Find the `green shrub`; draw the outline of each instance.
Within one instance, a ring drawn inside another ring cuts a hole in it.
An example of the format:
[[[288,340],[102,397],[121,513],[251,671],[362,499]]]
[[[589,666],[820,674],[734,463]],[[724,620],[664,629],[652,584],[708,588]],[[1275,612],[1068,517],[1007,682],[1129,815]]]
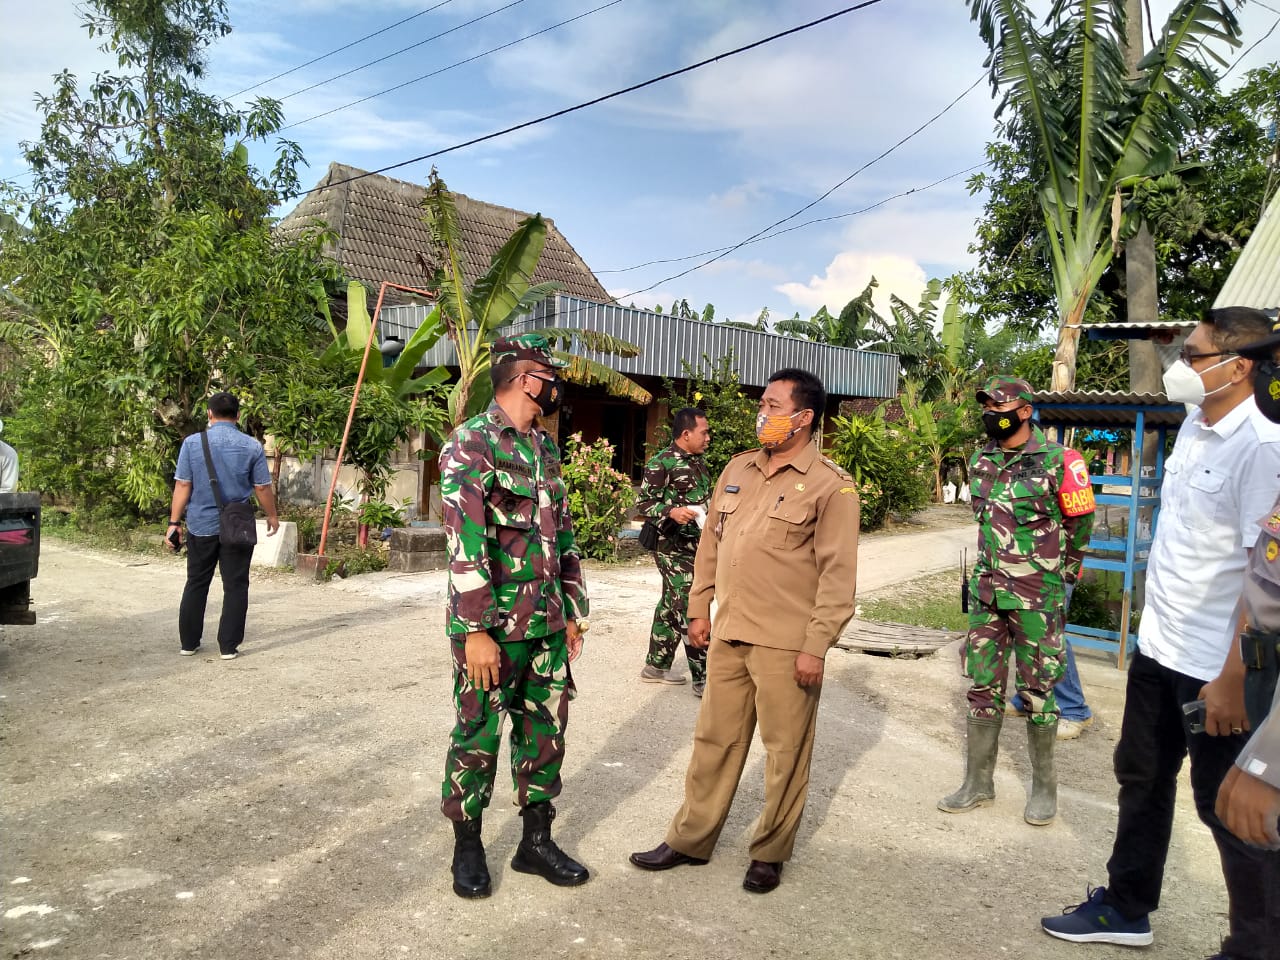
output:
[[[346,577],[384,570],[388,564],[387,551],[381,543],[374,543],[363,549],[352,544],[343,544],[326,554],[327,560],[324,576],[326,580],[336,575]]]
[[[855,416],[835,418],[828,451],[830,457],[853,475],[859,493],[861,508],[860,524],[863,531],[876,529],[883,525],[889,513],[910,514],[927,504],[932,490],[931,470],[909,432],[899,427],[887,425],[883,416]]]
[[[617,558],[618,534],[627,513],[634,504],[634,494],[629,478],[612,467],[614,448],[608,440],[602,438],[591,444],[582,443],[581,434],[574,434],[567,439],[562,469],[577,544],[583,556],[595,559],[612,560]]]
[[[380,531],[385,528],[392,527],[399,527],[404,525],[404,512],[411,501],[406,499],[399,506],[380,500],[367,500],[358,506],[355,511],[358,521],[371,528]]]
[[[730,458],[743,451],[758,446],[756,431],[757,402],[746,395],[741,386],[732,351],[713,362],[705,353],[696,368],[686,361],[681,360],[685,381],[678,385],[672,381],[664,381],[672,413],[683,406],[699,408],[706,413],[711,432],[711,443],[703,457],[713,481],[726,466]],[[655,442],[657,446],[646,453],[649,458],[671,443],[669,420]]]

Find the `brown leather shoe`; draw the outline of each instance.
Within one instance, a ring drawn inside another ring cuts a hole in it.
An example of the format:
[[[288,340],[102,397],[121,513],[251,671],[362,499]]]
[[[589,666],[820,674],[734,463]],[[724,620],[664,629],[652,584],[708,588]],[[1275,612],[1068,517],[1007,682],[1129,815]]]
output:
[[[629,857],[631,863],[643,869],[653,871],[661,871],[684,865],[691,865],[698,866],[707,864],[708,860],[693,857],[675,850],[663,842],[650,851],[632,853]]]
[[[752,860],[743,882],[744,889],[756,893],[769,893],[779,885],[783,864],[762,861]]]

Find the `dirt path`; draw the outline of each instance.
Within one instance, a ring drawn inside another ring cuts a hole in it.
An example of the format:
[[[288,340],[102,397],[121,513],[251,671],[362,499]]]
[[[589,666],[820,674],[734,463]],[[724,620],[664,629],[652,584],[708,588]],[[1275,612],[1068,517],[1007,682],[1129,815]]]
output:
[[[760,899],[740,889],[748,831],[762,798],[762,758],[757,744],[713,862],[653,876],[628,866],[626,853],[658,843],[679,799],[697,703],[686,688],[657,688],[637,682],[658,581],[648,563],[590,569],[594,627],[580,663],[557,836],[594,871],[590,884],[568,892],[508,869],[520,827],[503,777],[485,826],[497,891],[490,901],[461,902],[448,889],[451,831],[438,813],[439,777],[451,717],[449,665],[441,636],[443,575],[373,576],[320,586],[279,574],[254,580],[246,655],[229,664],[210,656],[179,658],[173,629],[183,570],[178,562],[72,549],[47,539],[38,586],[40,624],[7,629],[0,641],[0,782],[3,786],[0,935],[6,957],[117,958],[625,957],[630,958],[865,957],[944,958],[1128,956],[1122,948],[1072,947],[1040,934],[1036,918],[1084,896],[1086,882],[1101,880],[1115,819],[1110,757],[1119,718],[1123,676],[1102,660],[1086,660],[1081,671],[1101,722],[1060,751],[1063,814],[1051,828],[1029,828],[1020,818],[1029,773],[1021,728],[1008,724],[993,807],[959,818],[938,813],[933,805],[961,776],[962,688],[952,648],[921,662],[834,652],[829,659],[810,799],[796,854],[777,893]],[[1226,901],[1214,851],[1184,789],[1151,958],[1200,957],[1216,950]],[[952,565],[973,531],[956,528],[866,540],[861,565],[863,592]]]

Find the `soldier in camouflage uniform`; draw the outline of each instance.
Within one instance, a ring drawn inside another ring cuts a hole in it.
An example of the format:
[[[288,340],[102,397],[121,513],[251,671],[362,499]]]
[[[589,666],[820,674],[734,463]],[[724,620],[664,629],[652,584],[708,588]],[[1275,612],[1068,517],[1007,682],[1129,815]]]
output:
[[[1059,713],[1052,688],[1065,672],[1063,624],[1067,585],[1077,579],[1092,526],[1094,499],[1087,468],[1080,453],[1049,440],[1031,420],[1032,391],[1026,381],[998,375],[976,394],[990,440],[970,462],[971,505],[979,525],[978,557],[970,584],[969,634],[964,649],[966,676],[970,677],[966,778],[961,788],[937,803],[941,810],[958,814],[994,800],[993,776],[1003,715],[1004,683],[1012,654],[1016,688],[1028,709],[1027,732],[1033,771],[1032,793],[1024,811],[1026,822],[1043,826],[1056,816],[1056,776],[1052,759]]]
[[[662,594],[655,611],[648,654],[640,676],[641,681],[682,685],[686,681],[671,670],[678,647],[684,645],[695,695],[701,697],[706,683],[706,650],[688,644],[687,608],[696,552],[712,484],[703,456],[711,439],[705,412],[688,406],[677,411],[672,424],[673,443],[647,462],[637,505],[640,515],[660,525],[662,532],[654,558],[662,579]]]
[[[555,442],[534,424],[536,416],[552,414],[560,405],[564,387],[555,369],[562,366],[540,334],[495,341],[491,349],[494,401],[487,411],[456,428],[440,455],[441,495],[449,555],[447,626],[454,660],[454,698],[457,717],[446,759],[441,809],[455,826],[454,890],[460,897],[488,897],[491,885],[481,838],[481,816],[492,794],[504,715],[510,713],[512,774],[525,831],[511,867],[567,887],[587,881],[588,870],[567,856],[551,839],[552,799],[558,795],[569,702],[575,692],[569,664],[581,652],[588,602]]]

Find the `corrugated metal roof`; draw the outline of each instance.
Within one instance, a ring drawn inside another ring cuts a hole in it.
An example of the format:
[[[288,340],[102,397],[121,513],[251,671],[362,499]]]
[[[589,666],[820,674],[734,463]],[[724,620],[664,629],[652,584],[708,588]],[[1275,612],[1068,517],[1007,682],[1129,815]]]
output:
[[[1280,307],[1280,191],[1272,199],[1214,302],[1214,307],[1245,306],[1260,309],[1274,309]]]
[[[614,305],[603,304],[559,294],[540,303],[533,313],[509,326],[511,333],[547,327],[593,329],[638,345],[642,352],[637,358],[622,358],[588,351],[575,342],[570,352],[581,354],[628,375],[645,375],[678,379],[685,377],[682,360],[697,368],[704,354],[714,361],[732,352],[743,385],[764,387],[770,374],[783,367],[801,367],[822,379],[829,394],[838,397],[896,397],[900,365],[897,355],[825,345],[778,335]],[[407,339],[429,310],[420,304],[385,307],[379,322],[384,334]],[[455,365],[456,356],[452,343],[443,339],[423,359],[424,366]]]
[[[1122,339],[1139,339],[1131,334],[1144,333],[1149,336],[1175,336],[1180,333],[1189,332],[1197,326],[1197,321],[1186,321],[1168,320],[1151,322],[1111,322],[1084,324],[1082,329],[1086,336],[1106,338],[1110,332],[1124,332],[1131,335]]]
[[[1145,426],[1179,426],[1185,417],[1184,404],[1170,402],[1164,394],[1135,393],[1124,391],[1092,391],[1075,390],[1035,393],[1033,401],[1042,425],[1068,424],[1100,426],[1135,426],[1137,410],[1145,410]]]

